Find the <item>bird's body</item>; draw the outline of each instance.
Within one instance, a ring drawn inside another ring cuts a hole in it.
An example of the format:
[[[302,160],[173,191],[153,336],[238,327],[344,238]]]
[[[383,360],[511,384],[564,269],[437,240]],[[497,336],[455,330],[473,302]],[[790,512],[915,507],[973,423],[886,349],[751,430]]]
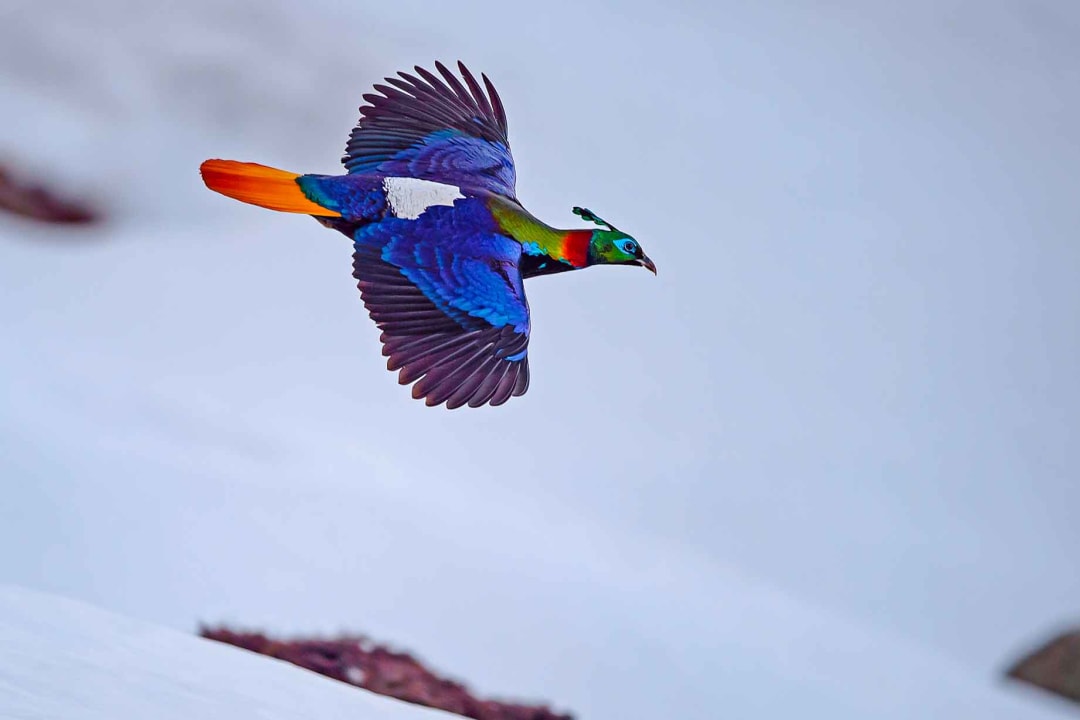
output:
[[[442,79],[421,68],[375,87],[381,94],[366,94],[361,120],[348,142],[344,176],[298,175],[250,163],[208,159],[201,168],[207,186],[225,195],[270,209],[308,214],[354,240],[354,275],[368,311],[382,331],[383,352],[402,384],[415,383],[412,396],[449,407],[497,405],[525,392],[530,380],[527,353],[530,325],[523,279],[601,264],[635,264],[656,270],[635,241],[587,211],[575,207],[575,213],[607,228],[600,230],[557,230],[528,213],[514,195],[515,171],[506,136],[506,119],[499,96],[485,76],[486,94],[465,66],[458,64],[464,83],[438,63]]]
[[[343,218],[324,222],[352,237],[358,227],[391,219],[414,221],[438,207],[450,207],[477,220],[484,216],[494,222],[496,232],[509,237],[522,246],[522,278],[581,268],[587,265],[588,248],[593,234],[592,230],[559,230],[551,227],[531,215],[517,202],[487,191],[414,178],[370,175],[321,176],[300,176],[297,181],[307,197],[325,208],[339,211]],[[431,222],[449,222],[449,213],[437,209]]]

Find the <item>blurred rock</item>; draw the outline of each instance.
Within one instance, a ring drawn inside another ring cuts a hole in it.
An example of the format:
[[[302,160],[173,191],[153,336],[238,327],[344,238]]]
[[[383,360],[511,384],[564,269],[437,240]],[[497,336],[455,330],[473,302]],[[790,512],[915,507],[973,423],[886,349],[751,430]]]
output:
[[[464,685],[437,676],[408,654],[391,651],[362,637],[347,637],[331,640],[275,640],[259,633],[236,633],[224,628],[213,629],[204,627],[199,630],[203,637],[232,645],[289,662],[338,680],[384,695],[480,720],[572,720],[572,715],[555,713],[544,706],[533,706],[475,698]]]
[[[26,183],[16,179],[8,169],[0,165],[0,211],[6,211],[20,216],[47,223],[62,224],[85,224],[99,221],[100,214],[87,205],[59,195],[43,185]]]
[[[1007,672],[1007,676],[1038,686],[1080,704],[1080,629],[1059,636],[1022,659]]]

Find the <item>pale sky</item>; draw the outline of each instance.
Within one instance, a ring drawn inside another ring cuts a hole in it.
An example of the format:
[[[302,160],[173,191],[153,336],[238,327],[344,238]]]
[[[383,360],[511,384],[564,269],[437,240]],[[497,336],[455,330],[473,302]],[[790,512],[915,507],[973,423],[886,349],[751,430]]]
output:
[[[1080,11],[1072,2],[908,3],[896,11],[863,3],[674,3],[437,4],[188,2],[182,4],[68,3],[47,22],[29,1],[0,14],[0,106],[11,120],[0,136],[6,158],[104,201],[114,221],[77,242],[8,218],[0,221],[0,475],[9,481],[0,517],[0,579],[76,597],[183,629],[220,619],[287,632],[362,630],[415,651],[485,690],[547,699],[587,717],[612,717],[617,707],[566,656],[603,667],[604,682],[637,676],[652,651],[673,667],[697,657],[673,636],[735,663],[738,648],[710,646],[705,627],[781,628],[789,617],[820,643],[831,623],[931,655],[991,686],[1001,667],[1053,629],[1078,620],[1080,357],[1080,92]],[[530,281],[532,387],[503,408],[451,413],[423,407],[388,372],[352,281],[349,243],[310,220],[233,204],[203,189],[195,169],[205,157],[228,157],[312,172],[334,172],[363,92],[395,69],[459,58],[493,78],[507,107],[521,201],[551,225],[577,226],[570,207],[583,204],[638,238],[660,272],[605,267]],[[781,659],[797,639],[779,635],[753,652]],[[661,693],[618,701],[664,709]]]

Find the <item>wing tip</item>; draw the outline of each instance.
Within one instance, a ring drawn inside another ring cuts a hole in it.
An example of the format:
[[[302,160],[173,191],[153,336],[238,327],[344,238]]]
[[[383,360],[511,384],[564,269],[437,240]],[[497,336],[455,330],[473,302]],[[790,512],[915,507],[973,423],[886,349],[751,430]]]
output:
[[[423,400],[427,407],[445,406],[447,410],[455,410],[466,406],[476,408],[488,405],[495,407],[503,405],[511,399],[525,395],[529,386],[529,369],[526,361],[499,361],[496,366],[486,368],[486,372],[479,378],[474,371],[450,388],[446,387],[444,378],[429,384],[425,382],[430,374],[439,370],[438,366],[428,368],[425,373],[409,373],[410,367],[400,367],[398,371],[398,384],[411,386],[411,397],[416,400]]]
[[[371,172],[395,153],[414,146],[427,134],[444,126],[471,134],[480,129],[482,139],[508,146],[506,113],[502,101],[489,78],[481,72],[483,87],[461,59],[456,62],[457,74],[439,59],[434,62],[435,74],[418,64],[412,68],[419,78],[405,70],[398,71],[397,77],[388,77],[383,80],[401,89],[395,90],[378,83],[374,88],[384,94],[366,93],[362,96],[365,103],[359,108],[360,118],[350,134],[342,161],[349,172]],[[378,142],[366,142],[364,130],[376,128],[381,132],[388,132],[394,139],[386,146],[384,137]],[[385,147],[395,151],[385,155],[376,151]],[[395,127],[394,122],[402,122],[401,127]]]

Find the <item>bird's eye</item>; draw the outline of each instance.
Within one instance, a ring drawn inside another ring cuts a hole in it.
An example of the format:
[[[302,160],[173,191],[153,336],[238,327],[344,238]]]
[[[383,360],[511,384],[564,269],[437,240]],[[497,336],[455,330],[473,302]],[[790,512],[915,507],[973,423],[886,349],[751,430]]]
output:
[[[631,255],[635,253],[637,247],[636,243],[632,240],[626,239],[621,244],[621,250],[625,253]]]

